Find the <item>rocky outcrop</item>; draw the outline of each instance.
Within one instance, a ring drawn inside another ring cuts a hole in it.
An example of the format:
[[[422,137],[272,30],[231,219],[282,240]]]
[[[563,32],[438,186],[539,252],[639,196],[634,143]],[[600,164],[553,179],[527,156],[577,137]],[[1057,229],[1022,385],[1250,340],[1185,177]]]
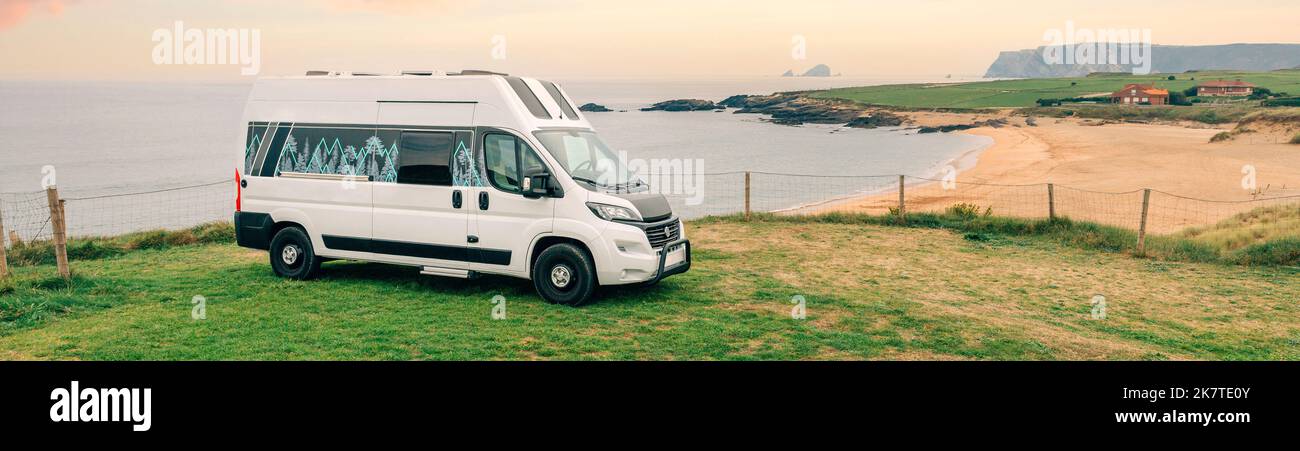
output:
[[[832,76],[831,68],[824,64],[819,64],[804,72],[802,75],[796,75],[793,70],[788,70],[782,74],[782,77],[828,77]]]
[[[797,94],[784,93],[764,96],[733,96],[723,101],[724,106],[738,108],[736,114],[770,114],[772,122],[787,125],[800,125],[805,123],[844,124],[858,117],[861,112],[861,108],[851,104],[804,97]]]
[[[906,118],[884,110],[870,108],[850,102],[811,98],[797,93],[779,93],[770,95],[743,95],[731,96],[718,103],[718,105],[736,109],[736,114],[765,114],[771,116],[771,122],[786,125],[799,125],[807,123],[822,124],[843,124],[857,128],[869,128],[899,126],[906,122]]]
[[[982,127],[1000,128],[1009,124],[1005,119],[996,118],[983,121],[978,121],[968,124],[957,124],[928,127],[921,127],[917,132],[922,134],[933,133],[946,133]]]
[[[667,111],[671,112],[692,111],[702,111],[723,109],[723,107],[711,101],[696,99],[676,99],[657,103],[647,108],[641,108],[641,111]]]
[[[906,121],[905,117],[897,115],[887,111],[874,111],[866,115],[857,117],[853,119],[846,124],[847,127],[856,128],[872,129],[880,127],[894,127],[901,126]]]
[[[593,103],[588,103],[579,107],[579,111],[588,112],[609,112],[614,111],[604,106]]]
[[[832,75],[831,70],[827,65],[823,64],[818,64],[805,72],[802,76],[805,77],[829,77]]]

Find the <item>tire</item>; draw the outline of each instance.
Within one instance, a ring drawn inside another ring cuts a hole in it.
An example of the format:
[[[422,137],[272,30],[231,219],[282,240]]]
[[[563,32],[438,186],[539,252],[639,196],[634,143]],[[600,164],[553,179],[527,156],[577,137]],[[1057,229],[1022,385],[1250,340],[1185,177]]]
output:
[[[590,301],[597,285],[594,265],[588,254],[582,249],[572,244],[562,243],[547,247],[539,256],[533,266],[532,279],[538,294],[549,303],[570,306],[580,306]]]
[[[315,255],[310,239],[302,229],[297,227],[288,227],[279,231],[272,240],[270,247],[270,262],[273,270],[277,276],[291,279],[302,280],[310,279],[319,273],[321,262],[320,258]]]

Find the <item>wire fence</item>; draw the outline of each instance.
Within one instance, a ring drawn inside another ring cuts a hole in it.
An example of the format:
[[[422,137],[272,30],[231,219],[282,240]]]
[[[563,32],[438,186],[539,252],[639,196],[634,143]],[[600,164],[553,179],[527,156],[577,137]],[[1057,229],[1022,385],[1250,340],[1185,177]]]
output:
[[[1049,184],[1018,185],[947,181],[929,178],[892,175],[839,176],[734,171],[704,174],[700,177],[658,177],[652,174],[646,177],[656,191],[681,194],[666,194],[674,210],[684,218],[754,212],[800,215],[832,212],[895,213],[900,205],[899,190],[903,191],[902,204],[907,213],[924,212],[942,213],[959,204],[983,214],[1033,219],[1059,217],[1098,223],[1136,230],[1142,227],[1145,209],[1147,233],[1167,234],[1193,227],[1209,226],[1262,207],[1300,208],[1300,195],[1278,195],[1241,200],[1213,200],[1192,198],[1155,190],[1137,190],[1125,192],[1102,192]],[[184,228],[208,222],[229,220],[234,209],[234,187],[229,179],[204,184],[140,192],[87,196],[64,193],[68,237],[110,236],[147,230]],[[0,218],[3,222],[6,247],[16,240],[32,241],[50,240],[53,235],[47,193],[41,192],[0,193]]]
[[[1266,207],[1300,208],[1300,194],[1293,191],[1236,200],[1213,200],[1188,197],[1157,190],[1141,189],[1123,192],[1104,192],[1046,183],[1021,185],[969,182],[897,175],[847,176],[808,175],[739,171],[707,174],[699,192],[668,195],[670,204],[684,217],[755,212],[801,215],[831,212],[852,212],[874,214],[896,214],[900,206],[899,191],[903,193],[901,203],[906,212],[944,213],[958,204],[982,214],[1030,219],[1067,218],[1136,230],[1144,227],[1148,234],[1170,234],[1194,227],[1212,226],[1235,216]]]
[[[230,220],[234,209],[234,182],[223,180],[204,184],[148,191],[103,195],[85,196],[62,194],[69,237],[112,236],[141,231],[163,229],[178,229],[215,221]],[[53,233],[47,193],[43,191],[15,193],[0,193],[0,217],[3,221],[7,244],[11,244],[15,239],[31,242],[52,239]]]

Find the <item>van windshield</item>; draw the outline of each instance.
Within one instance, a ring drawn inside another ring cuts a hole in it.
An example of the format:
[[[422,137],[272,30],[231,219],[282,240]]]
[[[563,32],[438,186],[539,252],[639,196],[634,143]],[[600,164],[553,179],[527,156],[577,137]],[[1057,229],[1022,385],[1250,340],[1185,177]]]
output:
[[[549,153],[556,159],[567,173],[577,181],[593,186],[614,189],[620,191],[636,192],[648,189],[646,183],[634,172],[629,169],[626,161],[620,160],[619,155],[610,149],[594,132],[582,130],[547,130],[534,133]]]

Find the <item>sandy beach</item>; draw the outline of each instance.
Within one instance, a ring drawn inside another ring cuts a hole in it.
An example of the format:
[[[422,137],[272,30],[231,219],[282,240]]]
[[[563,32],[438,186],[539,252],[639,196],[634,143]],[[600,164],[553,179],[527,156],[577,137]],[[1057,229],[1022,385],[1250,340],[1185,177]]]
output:
[[[1142,195],[1132,192],[1146,188],[1189,198],[1222,201],[1235,201],[1300,195],[1300,146],[1285,143],[1296,130],[1269,129],[1243,134],[1227,142],[1209,143],[1214,134],[1233,129],[1233,123],[1218,126],[1190,123],[1149,124],[1105,123],[1095,120],[1037,118],[1035,127],[1027,124],[1025,118],[1005,112],[989,114],[907,113],[916,127],[970,123],[996,118],[1006,119],[1010,125],[999,127],[980,127],[960,132],[992,138],[994,144],[979,154],[975,166],[958,172],[956,189],[944,190],[936,182],[907,187],[908,211],[939,211],[956,202],[970,203],[1012,216],[1045,216],[1048,195],[1043,187],[983,186],[977,184],[1016,185],[1056,184],[1058,202],[1071,193],[1090,196],[1091,219],[1123,226],[1137,220],[1130,203]],[[1180,205],[1160,205],[1168,223],[1157,228],[1168,232],[1183,226],[1217,221],[1239,210],[1235,205],[1200,202],[1169,196]],[[897,191],[827,205],[819,211],[865,211],[879,214],[897,205]],[[1257,190],[1253,192],[1242,187],[1245,173],[1253,166]],[[1100,193],[1130,193],[1111,201]]]

